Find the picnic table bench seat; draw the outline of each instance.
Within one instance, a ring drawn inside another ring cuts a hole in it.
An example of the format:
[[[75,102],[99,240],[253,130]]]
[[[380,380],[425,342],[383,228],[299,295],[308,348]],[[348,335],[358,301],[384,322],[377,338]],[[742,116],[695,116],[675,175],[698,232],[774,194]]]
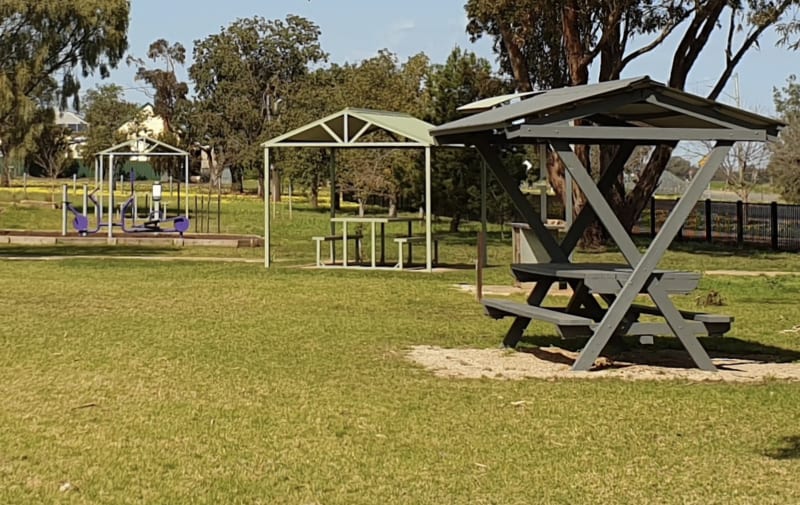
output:
[[[339,241],[343,241],[343,236],[339,235],[325,235],[323,236],[313,236],[312,239],[316,245],[316,266],[318,267],[322,266],[321,255],[321,244],[324,242],[330,242],[330,260],[333,265],[335,258],[335,242]],[[360,232],[347,236],[348,240],[353,240],[356,246],[355,249],[356,261],[360,261],[361,242],[363,238],[363,236]]]
[[[495,319],[500,319],[506,317],[520,317],[547,322],[556,325],[561,335],[566,338],[585,336],[590,336],[596,323],[593,319],[579,315],[569,314],[559,310],[530,305],[507,300],[484,298],[481,300],[487,315]]]
[[[412,250],[413,244],[422,244],[426,243],[426,235],[408,235],[404,236],[398,236],[393,239],[395,243],[397,243],[399,247],[397,269],[403,269],[405,264],[410,265],[412,260]],[[439,242],[443,237],[442,235],[432,234],[433,250],[433,264],[438,265],[438,250]],[[404,257],[403,253],[405,245],[408,245],[408,263],[404,262]]]
[[[681,316],[688,320],[695,321],[702,324],[705,328],[707,335],[713,337],[720,337],[729,331],[734,320],[733,316],[720,314],[693,312],[694,311],[679,310]],[[641,314],[660,316],[659,310],[655,307],[638,304],[632,304],[629,313],[636,318]]]

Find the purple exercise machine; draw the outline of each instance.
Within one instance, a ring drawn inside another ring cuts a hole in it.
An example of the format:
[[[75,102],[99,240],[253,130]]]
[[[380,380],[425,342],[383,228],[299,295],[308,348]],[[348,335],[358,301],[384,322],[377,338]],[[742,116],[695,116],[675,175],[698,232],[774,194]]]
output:
[[[131,194],[122,206],[120,214],[120,221],[116,223],[112,222],[111,226],[119,226],[124,233],[177,233],[181,236],[190,229],[190,221],[188,216],[182,215],[174,217],[167,217],[165,207],[161,205],[162,195],[162,187],[160,181],[155,181],[152,188],[152,195],[153,207],[150,211],[146,220],[140,225],[126,223],[126,216],[129,210],[134,206],[135,200],[134,193],[135,171],[131,169]],[[74,216],[72,223],[74,228],[80,236],[87,236],[98,232],[109,225],[98,220],[95,228],[90,228],[89,218],[74,207],[68,200],[65,204],[67,208]],[[94,204],[95,208],[99,208],[100,203],[95,197],[98,188],[87,195],[88,199]]]

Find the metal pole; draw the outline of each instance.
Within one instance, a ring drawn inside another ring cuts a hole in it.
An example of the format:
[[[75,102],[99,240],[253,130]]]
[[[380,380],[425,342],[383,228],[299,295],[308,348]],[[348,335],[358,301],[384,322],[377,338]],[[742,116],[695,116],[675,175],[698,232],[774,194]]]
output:
[[[63,184],[62,187],[62,228],[61,233],[64,237],[67,233],[67,208],[68,192],[68,188],[66,184]]]
[[[103,197],[104,173],[104,159],[101,154],[99,157],[99,169],[97,183],[98,181],[98,200],[99,204],[97,210],[97,214],[98,222],[101,222],[104,216],[103,211]]]
[[[77,195],[77,188],[76,190],[77,184],[77,173],[75,174],[73,174],[73,185],[72,190],[73,194]]]
[[[198,195],[195,195],[194,200],[194,211],[195,233],[198,233],[198,228],[200,219],[198,219]],[[199,231],[202,232],[202,230]]]
[[[483,296],[483,268],[484,264],[482,256],[485,249],[485,245],[486,237],[482,230],[478,235],[478,255],[476,263],[476,296],[478,301],[481,301]]]
[[[271,234],[270,225],[270,218],[269,177],[269,148],[265,148],[264,153],[264,176],[265,178],[264,213],[265,230],[264,235],[265,263],[265,268],[270,268],[270,232]]]
[[[84,183],[83,187],[82,206],[82,215],[87,217],[88,213],[88,185]]]
[[[425,147],[425,205],[426,243],[426,269],[428,272],[432,272],[432,216],[432,211],[431,166],[431,151],[430,147]]]
[[[221,188],[218,187],[217,204],[217,233],[220,234],[221,232]]]
[[[482,160],[480,176],[481,178],[480,184],[481,198],[481,210],[480,208],[481,216],[481,232],[483,235],[484,239],[481,243],[479,236],[479,243],[483,244],[479,248],[479,254],[483,262],[486,263],[488,256],[485,238],[487,234],[487,216],[488,212],[487,199],[487,168],[486,161]]]
[[[335,210],[336,182],[336,177],[335,160],[336,150],[333,148],[331,148],[330,169],[330,217],[334,218],[336,214]],[[331,234],[332,236],[336,234],[335,227],[336,229],[335,223],[331,221]]]
[[[113,154],[109,155],[108,180],[108,186],[109,192],[108,201],[107,224],[107,236],[110,243],[113,237],[113,216],[114,212],[113,207],[113,198],[114,194],[113,187],[113,178],[114,156]]]
[[[190,189],[189,172],[189,159],[188,155],[184,155],[185,173],[186,189],[185,187],[186,195],[186,208],[187,216],[188,218],[189,198]]]
[[[169,178],[169,189],[170,197],[174,196],[173,195],[173,177],[170,173]]]

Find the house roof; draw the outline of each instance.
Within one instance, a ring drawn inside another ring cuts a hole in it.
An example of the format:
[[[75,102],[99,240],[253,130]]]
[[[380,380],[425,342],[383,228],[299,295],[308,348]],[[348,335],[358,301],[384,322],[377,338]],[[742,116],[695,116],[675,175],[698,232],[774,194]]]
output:
[[[96,154],[99,155],[118,155],[123,156],[128,155],[132,155],[136,156],[143,155],[151,156],[156,155],[188,155],[189,153],[176,147],[158,140],[145,136],[141,136],[126,141],[111,147]]]
[[[281,135],[263,143],[262,147],[359,147],[363,148],[376,147],[425,147],[433,145],[434,141],[429,132],[435,126],[426,122],[404,113],[365,109],[347,108],[338,112]],[[388,133],[392,140],[369,141],[368,135],[376,131]]]
[[[785,123],[773,119],[669,87],[646,76],[601,83],[554,89],[534,94],[520,101],[488,110],[447,123],[433,129],[430,134],[440,143],[467,142],[476,134],[493,134],[496,141],[511,141],[522,138],[543,140],[555,138],[592,141],[630,140],[773,140]],[[592,126],[571,126],[570,121],[587,118]]]
[[[55,123],[58,125],[87,125],[88,123],[81,117],[77,114],[73,112],[69,111],[63,111],[55,110]]]

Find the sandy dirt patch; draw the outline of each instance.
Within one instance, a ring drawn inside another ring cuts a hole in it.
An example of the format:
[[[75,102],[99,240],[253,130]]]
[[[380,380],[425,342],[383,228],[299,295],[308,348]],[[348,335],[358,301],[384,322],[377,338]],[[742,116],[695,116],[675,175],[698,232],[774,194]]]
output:
[[[800,363],[779,362],[781,358],[760,355],[729,357],[711,357],[718,369],[718,373],[697,370],[685,351],[645,349],[626,352],[612,359],[601,357],[595,364],[595,369],[589,372],[574,372],[570,369],[578,353],[555,347],[540,347],[516,351],[501,349],[446,349],[430,346],[414,346],[407,354],[408,359],[431,371],[438,377],[466,379],[485,378],[505,380],[516,380],[528,378],[546,379],[603,378],[615,378],[629,380],[676,380],[730,382],[759,382],[769,379],[789,381],[800,381]]]

